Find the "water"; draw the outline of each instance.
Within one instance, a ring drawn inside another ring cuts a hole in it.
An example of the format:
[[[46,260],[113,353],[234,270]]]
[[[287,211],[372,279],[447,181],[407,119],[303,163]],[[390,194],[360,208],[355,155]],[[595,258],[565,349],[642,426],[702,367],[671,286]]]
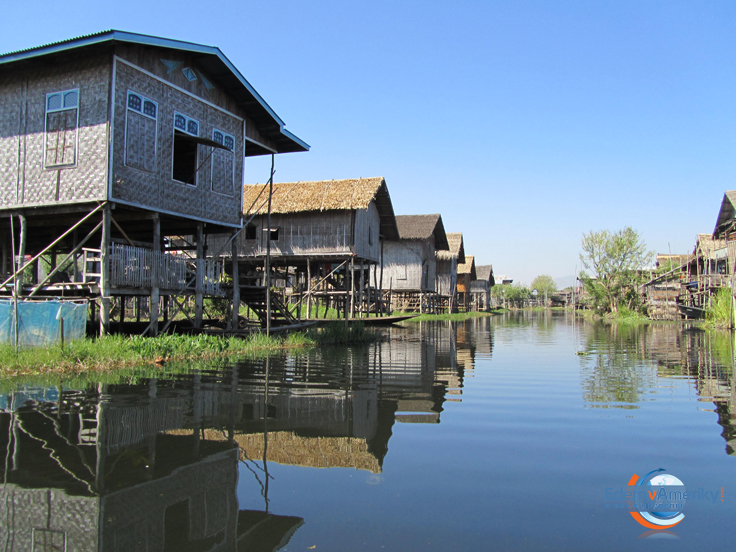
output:
[[[423,323],[385,330],[387,341],[366,347],[322,349],[239,362],[216,361],[161,378],[49,388],[20,384],[0,395],[0,450],[5,484],[0,492],[0,550],[251,550],[543,550],[702,549],[731,544],[736,440],[732,342],[730,334],[711,334],[683,325],[609,326],[582,322],[565,313],[528,313],[462,321]],[[681,480],[694,495],[683,509],[685,520],[666,531],[650,531],[605,495],[622,489],[635,473],[640,477],[660,467]]]

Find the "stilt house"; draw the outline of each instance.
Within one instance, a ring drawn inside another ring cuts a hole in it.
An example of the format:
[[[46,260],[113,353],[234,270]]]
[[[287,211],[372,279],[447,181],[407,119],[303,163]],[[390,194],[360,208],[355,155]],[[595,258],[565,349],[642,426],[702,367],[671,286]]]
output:
[[[465,263],[465,257],[462,233],[447,233],[448,250],[438,250],[436,253],[437,263],[436,286],[436,291],[439,296],[440,307],[448,312],[453,312],[456,305],[457,277],[457,269],[458,263]]]
[[[0,216],[1,271],[4,276],[0,292],[19,296],[72,295],[99,298],[101,331],[108,330],[111,298],[150,297],[151,330],[157,331],[159,296],[195,295],[195,323],[201,323],[202,296],[219,294],[219,266],[205,259],[203,234],[238,231],[242,224],[241,186],[245,157],[308,150],[308,145],[285,129],[281,119],[218,48],[120,31],[108,31],[0,56]],[[167,236],[191,234],[197,238],[186,255],[168,251]],[[32,281],[23,281],[25,265],[33,268]]]
[[[384,177],[273,184],[270,221],[268,211],[269,185],[248,185],[244,187],[243,197],[245,228],[236,239],[234,245],[243,284],[253,286],[262,284],[264,262],[268,251],[270,265],[277,276],[307,311],[306,317],[310,318],[312,301],[320,300],[327,306],[348,312],[348,316],[367,314],[376,300],[376,289],[368,289],[372,278],[378,290],[385,278],[376,270],[381,257],[382,240],[396,240],[399,235],[389,192]]]
[[[458,268],[457,294],[458,308],[462,311],[469,311],[472,307],[472,300],[471,285],[473,281],[477,279],[477,275],[474,260],[474,256],[470,256],[466,255],[466,259],[465,263],[459,263]]]
[[[399,234],[399,239],[386,239],[381,263],[384,275],[384,285],[388,285],[393,295],[392,308],[407,311],[435,310],[437,301],[436,285],[437,263],[436,251],[449,251],[449,245],[440,214],[430,215],[402,215],[396,217]]]
[[[493,272],[492,265],[481,265],[476,267],[476,274],[477,278],[471,282],[471,292],[473,296],[472,300],[474,310],[488,310],[490,306],[490,292],[495,283]]]

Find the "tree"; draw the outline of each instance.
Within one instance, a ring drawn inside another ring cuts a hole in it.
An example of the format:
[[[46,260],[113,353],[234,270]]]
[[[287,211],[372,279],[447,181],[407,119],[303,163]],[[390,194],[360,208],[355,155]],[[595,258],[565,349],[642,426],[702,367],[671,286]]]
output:
[[[608,312],[617,313],[620,306],[633,310],[640,306],[640,295],[636,289],[642,278],[639,271],[652,261],[653,253],[648,251],[638,232],[629,227],[615,232],[605,230],[583,234],[581,259],[583,267],[591,271],[591,276],[581,271],[581,279],[598,307]]]
[[[531,288],[537,290],[540,296],[544,296],[546,304],[548,296],[557,291],[557,287],[553,279],[550,275],[543,274],[538,276],[532,281]]]

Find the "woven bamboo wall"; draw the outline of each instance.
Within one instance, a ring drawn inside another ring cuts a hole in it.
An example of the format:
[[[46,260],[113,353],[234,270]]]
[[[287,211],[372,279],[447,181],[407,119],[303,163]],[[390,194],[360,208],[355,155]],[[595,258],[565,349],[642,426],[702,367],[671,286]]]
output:
[[[3,100],[0,115],[0,209],[24,206],[38,206],[101,200],[106,199],[108,155],[107,133],[110,63],[109,58],[100,56],[69,64],[44,66],[43,70],[30,70],[14,74],[0,83],[0,96]],[[46,106],[46,94],[79,88],[79,99],[75,165],[61,168],[44,168]]]
[[[215,108],[159,79],[153,77],[122,61],[116,60],[114,127],[114,173],[112,197],[154,210],[167,211],[196,219],[215,221],[231,225],[239,225],[241,205],[240,194],[243,170],[243,134],[242,121]],[[225,194],[213,191],[211,147],[198,145],[198,169],[195,186],[174,181],[172,173],[174,128],[173,121],[175,111],[199,121],[199,137],[211,139],[214,128],[235,137],[233,182]],[[128,91],[135,92],[157,103],[158,107],[155,166],[151,172],[125,166],[125,144],[126,104]]]
[[[383,281],[383,288],[388,289],[390,284],[393,290],[410,290],[430,292],[435,290],[436,282],[436,263],[434,247],[429,240],[398,240],[398,241],[384,241],[383,264],[384,268]],[[426,266],[426,276],[423,277],[423,266]]]
[[[367,209],[358,209],[355,213],[355,252],[358,257],[376,262],[380,260],[380,243],[379,239],[380,227],[380,219],[377,207],[374,200]]]
[[[318,257],[322,255],[350,255],[353,249],[353,222],[352,211],[335,211],[313,212],[271,215],[271,229],[278,229],[279,236],[278,240],[271,240],[271,256],[303,256]],[[242,257],[260,257],[266,255],[266,236],[263,230],[266,226],[266,215],[253,218],[252,224],[256,226],[255,239],[247,239],[245,230],[237,237],[238,255]],[[210,240],[210,248],[216,251],[227,238],[212,236]]]

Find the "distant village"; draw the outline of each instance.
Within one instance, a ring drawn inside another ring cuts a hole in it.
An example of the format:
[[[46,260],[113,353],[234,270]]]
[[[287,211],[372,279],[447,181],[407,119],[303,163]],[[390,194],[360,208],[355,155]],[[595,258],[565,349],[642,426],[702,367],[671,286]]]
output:
[[[2,108],[0,115],[0,274],[0,331],[7,342],[25,331],[28,340],[51,334],[73,337],[93,321],[100,335],[121,330],[150,335],[184,326],[201,330],[216,317],[231,331],[248,330],[247,326],[290,326],[326,315],[347,319],[389,316],[392,312],[439,313],[489,309],[494,268],[465,252],[462,232],[446,232],[440,213],[395,215],[386,181],[383,177],[243,185],[246,158],[309,151],[309,145],[285,128],[284,122],[218,48],[120,31],[108,31],[0,56]]]

